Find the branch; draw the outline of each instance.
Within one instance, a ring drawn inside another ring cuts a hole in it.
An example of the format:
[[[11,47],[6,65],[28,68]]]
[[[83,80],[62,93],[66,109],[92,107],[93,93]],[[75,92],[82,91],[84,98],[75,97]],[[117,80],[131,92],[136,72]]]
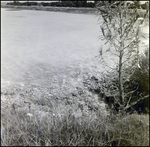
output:
[[[111,40],[109,40],[106,38],[107,37],[103,35],[106,41],[107,40],[107,42],[105,44],[109,43],[108,42],[114,46],[115,48],[119,49],[120,47],[112,41],[113,37]],[[103,32],[102,31],[102,33],[103,33]],[[116,36],[115,35],[115,37],[116,37]],[[117,39],[117,41],[118,41],[118,40]]]
[[[114,40],[109,40],[109,41],[115,48],[119,49],[121,47],[119,46],[112,41]]]
[[[136,21],[137,21],[138,17],[136,17],[136,19],[131,22],[133,23],[130,23],[129,29],[125,37],[123,38],[126,38],[131,30],[131,29]],[[125,29],[123,35],[123,37],[126,31]]]
[[[115,99],[116,103],[118,103],[121,107],[121,104],[118,99]]]
[[[118,57],[120,56],[114,53],[110,50],[111,53],[116,56]]]
[[[101,7],[97,7],[98,10],[103,14],[103,13],[107,14],[108,12],[105,10],[101,9]]]
[[[133,93],[134,92],[138,89],[139,85],[138,85],[136,89],[127,93],[124,97],[125,97],[129,94]],[[127,107],[132,97],[130,95],[129,101],[128,99],[127,105]]]
[[[134,40],[130,42],[127,46],[123,48],[123,50],[130,46],[135,40],[134,38]]]
[[[102,14],[103,19],[105,22],[107,28],[111,33],[110,27],[109,29],[108,23],[104,16]]]
[[[122,64],[122,66],[125,62],[129,61],[129,57],[128,56],[127,60],[123,61]]]
[[[130,78],[134,73],[136,69],[134,69],[134,71],[130,74],[132,75],[129,75],[123,83],[124,84],[127,80],[128,82]]]
[[[134,102],[128,106],[126,106],[124,110],[125,110],[133,106],[139,102],[140,101],[145,99],[149,97],[149,95],[147,95],[143,97],[135,102]]]
[[[123,37],[125,34],[125,32],[127,36],[124,38],[126,38],[131,31],[132,26],[131,23],[128,27],[127,25],[123,33]]]
[[[127,108],[129,105],[129,103],[132,97],[130,95],[130,97],[126,105]]]
[[[130,38],[125,39],[125,41],[133,39],[134,36],[130,36]]]
[[[113,68],[108,65],[104,60],[102,57],[102,59],[105,65],[109,67],[110,69],[115,70],[117,68]]]

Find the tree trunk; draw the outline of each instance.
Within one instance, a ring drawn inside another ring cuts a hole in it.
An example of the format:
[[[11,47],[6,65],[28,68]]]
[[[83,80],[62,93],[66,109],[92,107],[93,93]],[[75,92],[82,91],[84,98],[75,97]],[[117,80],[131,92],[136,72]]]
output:
[[[122,78],[123,80],[122,73],[122,62],[124,46],[123,34],[123,30],[122,26],[123,28],[122,22],[122,18],[123,20],[122,16],[123,18],[122,13],[121,11],[119,17],[120,15],[120,40],[121,40],[120,44],[120,48],[119,63],[119,94],[120,102],[123,106],[124,102],[124,98],[123,87],[123,83]]]
[[[120,102],[122,105],[124,101],[123,94],[123,88],[122,75],[122,58],[123,54],[121,50],[120,52],[119,63],[119,92]]]

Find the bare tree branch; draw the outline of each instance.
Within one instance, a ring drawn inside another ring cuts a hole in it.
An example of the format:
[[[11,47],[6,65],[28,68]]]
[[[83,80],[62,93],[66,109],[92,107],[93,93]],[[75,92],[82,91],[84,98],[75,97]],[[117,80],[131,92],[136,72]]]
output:
[[[127,93],[126,93],[124,97],[125,97],[130,94],[134,92],[138,89],[139,85],[138,85],[136,89],[131,91]]]
[[[128,48],[134,41],[135,43],[135,39],[129,43],[125,48],[124,46],[124,49]]]
[[[134,102],[131,104],[125,107],[124,110],[125,110],[135,105],[140,101],[145,99],[149,97],[149,95],[147,95],[139,99],[135,102]]]

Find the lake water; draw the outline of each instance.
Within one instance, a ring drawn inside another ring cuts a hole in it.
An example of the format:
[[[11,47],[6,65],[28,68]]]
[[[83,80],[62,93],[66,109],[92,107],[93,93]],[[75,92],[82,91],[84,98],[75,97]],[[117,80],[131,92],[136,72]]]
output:
[[[2,78],[12,78],[16,76],[20,77],[23,72],[29,72],[28,69],[29,66],[36,66],[37,63],[46,64],[50,66],[60,68],[58,67],[66,66],[80,60],[84,61],[96,55],[99,49],[100,43],[98,40],[99,32],[99,28],[96,15],[74,14],[57,12],[39,11],[27,10],[13,11],[2,7],[2,28],[1,26],[2,34]]]
[[[98,19],[95,15],[89,14],[76,14],[59,12],[45,11],[23,10],[18,11],[14,9],[1,8],[2,15],[1,20],[1,35],[2,39],[1,44],[1,72],[2,86],[4,86],[4,83],[14,83],[19,82],[24,83],[28,81],[28,83],[32,83],[35,79],[42,80],[45,78],[45,83],[46,81],[45,73],[52,73],[54,70],[61,73],[61,69],[65,69],[68,67],[70,67],[72,71],[77,69],[76,67],[80,68],[85,67],[86,69],[85,63],[89,67],[94,65],[96,63],[92,62],[92,61],[98,53],[101,45],[101,41],[98,38],[100,34],[100,29],[98,23]]]

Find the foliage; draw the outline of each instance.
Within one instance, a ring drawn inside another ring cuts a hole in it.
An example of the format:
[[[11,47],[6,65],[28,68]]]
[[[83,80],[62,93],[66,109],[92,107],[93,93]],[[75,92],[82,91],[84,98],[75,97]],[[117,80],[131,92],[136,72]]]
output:
[[[87,0],[82,0],[84,1],[67,1],[55,2],[51,2],[50,6],[51,5],[52,6],[56,6],[69,7],[86,7],[87,2],[85,1]]]
[[[109,47],[101,48],[100,53],[101,60],[107,67],[107,71],[105,74],[104,79],[102,83],[104,83],[100,91],[104,91],[105,99],[113,96],[113,100],[111,102],[117,111],[122,113],[124,111],[128,108],[132,107],[133,103],[130,103],[133,98],[132,94],[134,95],[137,90],[141,89],[142,85],[143,85],[141,81],[135,75],[140,73],[137,70],[139,66],[139,46],[140,26],[144,21],[148,15],[148,9],[146,12],[143,19],[139,19],[139,17],[137,9],[138,7],[131,9],[129,7],[124,1],[114,1],[110,3],[106,1],[100,1],[97,5],[98,12],[103,21],[100,26],[102,33],[101,39],[106,41],[105,45],[106,43]],[[133,105],[137,104],[141,100],[149,98],[149,95],[145,95],[142,90],[142,96],[136,95],[136,101]],[[113,64],[110,67],[110,61],[107,57],[108,63],[103,56],[104,50],[105,49],[105,53],[109,53],[109,57],[113,55],[115,58],[112,59]],[[140,70],[141,74],[145,70],[145,66],[147,67],[148,64],[144,65]],[[132,88],[128,89],[126,82],[133,86]],[[138,87],[140,83],[140,88]],[[146,73],[147,75],[147,70]]]
[[[40,2],[36,3],[38,2],[29,2],[31,1],[23,2],[15,1],[12,3],[8,3],[6,4],[13,5],[18,5],[23,6],[23,5],[27,6],[38,5],[38,4],[44,6],[49,6],[64,7],[89,7],[93,8],[95,7],[95,3],[91,2],[86,3],[88,2],[86,0],[82,0],[80,1],[66,1],[52,2],[44,2],[38,3]]]
[[[147,2],[143,4],[141,4],[141,8],[147,10],[145,9],[149,9],[148,6],[149,8],[149,3]]]

